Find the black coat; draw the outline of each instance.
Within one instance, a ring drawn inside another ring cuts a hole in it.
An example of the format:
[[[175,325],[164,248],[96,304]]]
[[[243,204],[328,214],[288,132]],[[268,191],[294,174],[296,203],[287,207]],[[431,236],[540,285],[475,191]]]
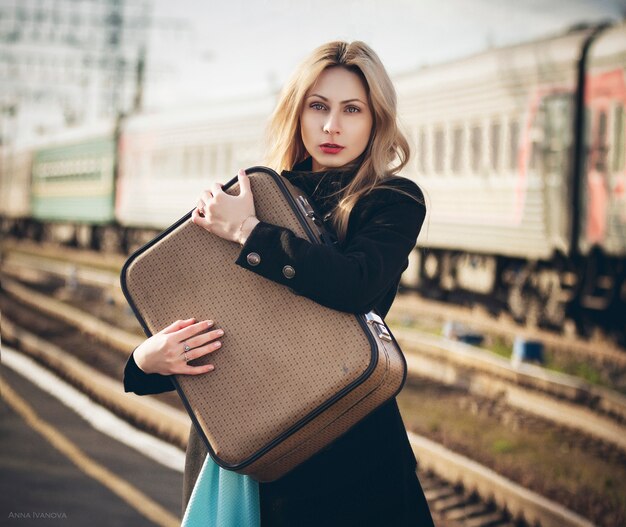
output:
[[[408,265],[408,256],[414,246],[426,213],[423,196],[416,184],[404,178],[392,178],[386,183],[407,192],[410,196],[388,189],[377,189],[360,199],[351,213],[345,241],[336,248],[313,244],[294,235],[290,230],[262,222],[254,228],[238,257],[237,264],[330,308],[353,313],[364,313],[374,308],[384,317],[393,302],[401,274]],[[415,474],[416,464],[395,399],[374,412],[325,450],[319,453],[276,482],[260,484],[262,526],[332,525],[343,526],[430,526],[432,522],[421,488]],[[322,215],[326,215],[337,202],[337,197],[330,195],[348,183],[353,174],[336,170],[323,173],[311,173],[309,159],[293,170],[281,174],[309,195]],[[169,377],[156,374],[144,374],[131,356],[125,368],[124,384],[126,390],[140,394],[157,393],[175,389]],[[206,448],[192,425],[187,452],[183,493],[184,510],[207,453]],[[260,256],[260,263],[253,266],[248,263],[247,255],[253,252]],[[284,266],[291,266],[296,274],[288,279],[283,273]]]

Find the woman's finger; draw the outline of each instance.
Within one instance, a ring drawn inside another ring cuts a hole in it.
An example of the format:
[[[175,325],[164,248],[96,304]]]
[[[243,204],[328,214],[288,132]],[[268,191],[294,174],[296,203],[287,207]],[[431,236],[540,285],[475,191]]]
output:
[[[197,208],[192,210],[191,221],[196,224],[201,224],[201,223],[203,219],[204,221],[205,217],[200,215],[198,210]]]
[[[196,207],[197,209],[197,211],[200,216],[200,217],[204,217],[205,213],[205,203],[201,200],[199,200]]]
[[[180,367],[176,369],[175,374],[196,375],[202,374],[210,372],[214,370],[214,365],[210,364],[199,366],[193,366],[183,363],[182,362]]]
[[[176,343],[181,343],[197,335],[202,332],[206,331],[214,325],[214,322],[211,320],[205,320],[195,324],[182,328],[177,332],[173,334]]]
[[[184,352],[182,355],[184,361],[186,356],[186,362],[196,359],[205,355],[213,352],[219,349],[222,345],[221,341],[212,341],[214,342],[209,342],[201,346],[192,349],[192,350]]]
[[[184,344],[189,346],[190,348],[194,349],[204,345],[221,337],[224,335],[224,331],[221,329],[215,329],[215,330],[200,334],[190,338],[184,341]]]
[[[240,196],[244,196],[251,193],[250,178],[246,174],[244,169],[240,169],[238,173],[238,179],[240,190]]]
[[[215,199],[217,196],[224,193],[223,188],[222,190],[222,185],[218,183],[211,184],[210,191]]]
[[[206,215],[200,215],[200,214],[197,208],[192,210],[191,219],[192,223],[196,224],[203,228],[209,232],[212,232],[211,227],[209,220]]]
[[[179,330],[184,328],[195,322],[195,318],[192,318],[184,320],[178,320],[174,322],[165,328],[158,332],[164,334],[172,333]]]

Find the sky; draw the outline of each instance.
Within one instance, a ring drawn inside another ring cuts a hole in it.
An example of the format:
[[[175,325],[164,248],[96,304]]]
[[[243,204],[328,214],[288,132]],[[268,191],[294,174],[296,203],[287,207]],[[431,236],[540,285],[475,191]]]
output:
[[[156,42],[153,48],[156,57],[168,61],[171,75],[148,88],[147,106],[167,106],[188,105],[192,102],[266,93],[279,89],[299,62],[318,45],[331,40],[364,40],[377,52],[391,75],[415,70],[423,65],[440,63],[502,45],[525,41],[560,32],[574,24],[608,19],[619,20],[626,16],[626,0],[284,0],[227,0],[218,2],[207,0],[155,0],[154,20],[175,19],[189,25],[189,39],[182,54],[168,42]]]

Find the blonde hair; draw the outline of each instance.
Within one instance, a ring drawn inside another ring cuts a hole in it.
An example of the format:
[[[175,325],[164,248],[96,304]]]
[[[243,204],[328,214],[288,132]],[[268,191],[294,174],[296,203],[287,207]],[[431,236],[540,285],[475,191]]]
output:
[[[373,119],[372,130],[368,144],[362,155],[344,168],[356,170],[356,175],[342,192],[342,196],[332,215],[333,226],[340,241],[345,238],[350,212],[359,199],[376,188],[381,188],[384,180],[396,174],[407,164],[410,154],[409,144],[397,124],[397,96],[391,80],[377,54],[366,43],[359,41],[352,42],[332,41],[319,47],[301,63],[281,92],[277,105],[270,119],[267,131],[268,148],[265,163],[278,171],[289,170],[308,157],[300,132],[300,119],[306,94],[324,70],[333,67],[342,67],[357,74],[364,82]]]

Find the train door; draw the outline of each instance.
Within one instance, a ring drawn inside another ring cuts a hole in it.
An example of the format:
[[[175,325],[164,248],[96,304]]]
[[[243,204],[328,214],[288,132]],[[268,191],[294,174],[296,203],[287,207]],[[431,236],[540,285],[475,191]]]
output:
[[[626,102],[626,83],[623,69],[619,68],[588,75],[585,102],[586,129],[585,134],[586,156],[581,191],[581,208],[579,250],[586,260],[580,293],[582,306],[598,313],[609,312],[616,313],[622,309],[612,307],[614,302],[619,303],[620,291],[622,297],[626,297],[623,287],[624,281],[624,266],[623,259],[626,252],[626,174],[624,166],[624,106]]]
[[[587,122],[587,149],[585,179],[583,187],[583,206],[585,221],[581,230],[581,249],[584,255],[594,246],[601,247],[605,253],[617,255],[626,253],[626,169],[624,165],[625,138],[624,133],[624,108],[626,104],[626,87],[623,71],[618,69],[597,75],[590,75],[588,79],[588,89],[585,103]]]
[[[606,162],[607,152],[607,108],[595,108],[591,107],[587,113],[588,123],[587,131],[590,142],[588,146],[585,196],[586,222],[585,229],[583,233],[585,246],[587,250],[594,245],[601,245],[605,239],[607,227],[607,209],[609,186]]]
[[[543,183],[546,237],[550,240],[550,246],[565,254],[568,248],[569,232],[570,186],[568,177],[571,168],[572,130],[572,107],[573,103],[572,94],[568,93],[560,93],[547,96],[542,102],[540,111],[542,115],[543,133],[541,149],[541,167]]]

